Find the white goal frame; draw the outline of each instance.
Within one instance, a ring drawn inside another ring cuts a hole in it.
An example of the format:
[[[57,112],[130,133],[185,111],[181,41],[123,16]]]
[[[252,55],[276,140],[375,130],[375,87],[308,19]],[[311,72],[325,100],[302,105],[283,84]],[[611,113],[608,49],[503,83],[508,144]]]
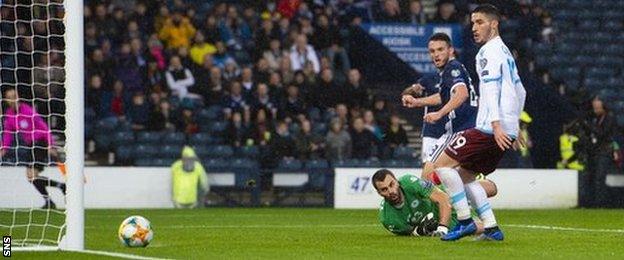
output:
[[[65,65],[66,79],[65,83],[66,125],[66,142],[65,146],[67,175],[66,216],[65,224],[67,228],[65,237],[60,241],[59,248],[65,250],[84,250],[84,142],[84,37],[83,33],[84,21],[84,7],[83,0],[64,0],[65,14]]]

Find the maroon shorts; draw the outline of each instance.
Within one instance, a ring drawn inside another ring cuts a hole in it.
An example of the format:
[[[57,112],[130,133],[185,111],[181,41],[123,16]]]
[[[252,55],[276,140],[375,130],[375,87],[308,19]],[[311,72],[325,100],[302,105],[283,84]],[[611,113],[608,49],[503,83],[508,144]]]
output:
[[[497,145],[493,135],[484,133],[476,129],[472,128],[465,131],[454,138],[449,144],[445,150],[445,153],[450,157],[459,162],[462,168],[486,175],[493,172],[502,158],[505,152]]]

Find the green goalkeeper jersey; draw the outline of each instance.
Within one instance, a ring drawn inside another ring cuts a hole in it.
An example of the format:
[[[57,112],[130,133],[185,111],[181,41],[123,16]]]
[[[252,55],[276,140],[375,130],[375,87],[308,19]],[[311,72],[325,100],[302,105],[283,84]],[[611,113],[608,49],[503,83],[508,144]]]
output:
[[[437,188],[429,181],[423,180],[413,175],[406,175],[398,179],[401,190],[404,196],[404,200],[402,204],[395,207],[384,199],[381,204],[379,215],[380,221],[385,228],[391,232],[398,235],[410,235],[428,213],[433,213],[434,219],[439,220],[439,212],[437,204],[430,199],[430,194]],[[448,228],[453,228],[457,220],[454,211]]]

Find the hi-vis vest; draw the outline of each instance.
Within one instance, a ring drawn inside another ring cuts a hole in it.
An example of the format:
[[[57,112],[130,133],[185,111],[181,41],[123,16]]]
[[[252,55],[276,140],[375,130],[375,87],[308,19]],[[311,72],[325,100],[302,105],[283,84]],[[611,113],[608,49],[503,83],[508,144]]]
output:
[[[208,182],[205,170],[200,162],[196,161],[194,169],[192,172],[188,172],[184,171],[182,158],[171,165],[173,200],[177,203],[184,204],[188,204],[197,202],[199,189],[208,189]],[[197,158],[197,157],[193,149],[189,147],[184,147],[182,155],[183,158]]]
[[[574,144],[580,140],[577,136],[571,135],[565,133],[560,136],[560,150],[562,161],[557,163],[557,169],[572,169],[581,171],[584,170],[584,165],[580,163],[577,159],[573,161],[568,161],[566,166],[563,164],[563,160],[567,160],[573,157],[575,153],[574,148]]]

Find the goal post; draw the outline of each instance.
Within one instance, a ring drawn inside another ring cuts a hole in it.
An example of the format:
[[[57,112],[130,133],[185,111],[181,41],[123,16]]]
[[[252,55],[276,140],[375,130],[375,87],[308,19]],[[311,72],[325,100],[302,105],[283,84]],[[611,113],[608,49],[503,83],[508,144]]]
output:
[[[69,250],[84,250],[84,244],[84,160],[84,72],[84,36],[83,32],[84,9],[83,0],[65,0],[65,26],[66,60],[65,64],[66,78],[65,86],[66,92],[65,102],[66,106],[66,145],[65,143],[67,176],[66,215],[66,236],[60,247]]]
[[[84,244],[84,155],[85,151],[84,146],[84,37],[84,9],[83,0],[65,0],[65,69],[66,73],[65,82],[66,93],[65,97],[67,126],[66,131],[66,142],[65,147],[66,155],[65,159],[67,172],[67,199],[66,220],[67,230],[65,240],[62,249],[73,250],[84,250]]]

